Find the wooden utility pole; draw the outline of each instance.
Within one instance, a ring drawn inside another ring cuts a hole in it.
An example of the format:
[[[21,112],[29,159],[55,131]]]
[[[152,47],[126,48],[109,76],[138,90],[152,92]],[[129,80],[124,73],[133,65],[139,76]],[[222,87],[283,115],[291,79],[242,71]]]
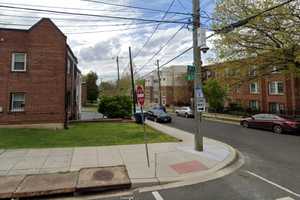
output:
[[[136,101],[135,86],[134,80],[133,67],[132,56],[131,51],[131,47],[129,47],[129,52],[130,66],[131,76],[132,92],[132,96],[133,110],[133,114],[137,113],[136,112]]]
[[[200,130],[201,124],[200,126],[202,116],[201,112],[198,111],[199,93],[199,91],[202,91],[201,68],[202,63],[201,62],[201,50],[199,45],[198,44],[198,30],[200,30],[200,4],[199,0],[193,0],[193,54],[195,70],[194,89],[194,102],[195,122],[196,126],[195,141],[195,149],[198,151],[203,151],[203,138],[200,134]]]
[[[162,99],[161,86],[161,82],[160,71],[159,60],[157,60],[157,73],[158,77],[159,91],[159,105],[162,106]]]
[[[120,85],[120,77],[119,64],[119,56],[116,57],[117,69],[118,76],[117,83],[117,88],[119,91]]]

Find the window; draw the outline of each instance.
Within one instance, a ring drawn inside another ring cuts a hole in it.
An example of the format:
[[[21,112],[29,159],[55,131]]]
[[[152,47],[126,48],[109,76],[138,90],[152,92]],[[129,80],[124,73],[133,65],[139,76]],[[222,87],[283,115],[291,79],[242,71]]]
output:
[[[26,71],[26,54],[24,53],[13,53],[12,56],[12,69],[10,70],[17,72],[22,72]]]
[[[258,92],[258,83],[256,82],[254,82],[250,84],[250,93],[253,94],[257,94]]]
[[[23,93],[11,93],[11,112],[23,112],[25,107],[25,94]]]
[[[269,104],[269,112],[272,113],[284,114],[285,113],[285,109],[284,104],[272,102],[270,103]]]
[[[250,66],[249,72],[249,76],[256,76],[257,68],[256,66],[252,66],[251,68]]]
[[[274,82],[270,82],[269,85],[269,94],[274,95],[282,95],[284,92],[283,82],[277,81],[272,81]]]
[[[249,108],[251,108],[251,110],[259,110],[259,102],[256,100],[250,100],[249,103]]]

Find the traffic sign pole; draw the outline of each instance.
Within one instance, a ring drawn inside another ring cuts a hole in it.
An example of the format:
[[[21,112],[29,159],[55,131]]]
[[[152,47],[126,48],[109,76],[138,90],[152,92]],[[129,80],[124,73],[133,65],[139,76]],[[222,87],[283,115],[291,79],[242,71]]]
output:
[[[137,100],[140,105],[141,112],[142,116],[142,120],[144,135],[144,140],[146,153],[148,168],[150,168],[149,154],[148,145],[148,139],[145,128],[145,121],[143,108],[145,100],[145,97],[143,88],[142,88],[139,84],[136,89],[137,99]]]

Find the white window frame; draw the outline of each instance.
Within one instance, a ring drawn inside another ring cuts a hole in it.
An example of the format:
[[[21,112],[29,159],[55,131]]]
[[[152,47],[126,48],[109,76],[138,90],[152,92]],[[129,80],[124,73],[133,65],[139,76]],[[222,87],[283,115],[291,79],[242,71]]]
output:
[[[269,95],[284,95],[284,90],[285,92],[284,85],[283,81],[272,81],[270,82],[269,83]],[[278,83],[282,83],[283,87],[283,92],[282,93],[280,92],[279,94],[278,87]],[[271,86],[274,82],[275,86],[275,92],[272,92],[271,87]]]
[[[26,72],[27,68],[27,54],[23,52],[14,52],[16,53],[12,53],[12,57],[11,70],[13,72]],[[18,54],[24,54],[24,68],[23,70],[17,69],[15,69],[15,55]]]
[[[16,92],[15,93],[11,93],[11,101],[10,112],[24,112],[25,110],[25,102],[26,100],[25,93],[21,93],[20,91],[20,93]],[[22,110],[14,108],[13,107],[14,103],[13,105],[14,99],[14,95],[16,95],[17,94],[23,94],[24,98],[23,102],[24,106]]]
[[[249,100],[249,106],[252,110],[253,109],[259,110],[259,101],[257,100]],[[255,108],[252,107],[252,102],[255,102]]]
[[[249,88],[250,94],[258,94],[259,92],[259,87],[258,89],[259,85],[258,87],[258,82],[252,82],[251,84],[250,82]],[[252,89],[251,85],[254,84],[256,85],[256,91],[252,91]]]

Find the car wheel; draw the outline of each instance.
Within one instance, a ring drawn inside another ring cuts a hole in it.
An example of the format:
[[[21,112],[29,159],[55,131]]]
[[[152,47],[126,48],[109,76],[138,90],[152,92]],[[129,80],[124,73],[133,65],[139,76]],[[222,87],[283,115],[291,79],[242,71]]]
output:
[[[277,134],[282,134],[283,132],[283,130],[281,126],[277,125],[276,124],[273,128],[273,132]]]
[[[186,113],[185,116],[187,118],[190,116]]]
[[[158,122],[158,120],[156,116],[154,119],[154,122]]]
[[[244,128],[248,128],[249,127],[249,123],[246,121],[244,121],[243,120],[242,125]]]
[[[176,116],[179,116],[179,114],[180,113],[176,112]]]

